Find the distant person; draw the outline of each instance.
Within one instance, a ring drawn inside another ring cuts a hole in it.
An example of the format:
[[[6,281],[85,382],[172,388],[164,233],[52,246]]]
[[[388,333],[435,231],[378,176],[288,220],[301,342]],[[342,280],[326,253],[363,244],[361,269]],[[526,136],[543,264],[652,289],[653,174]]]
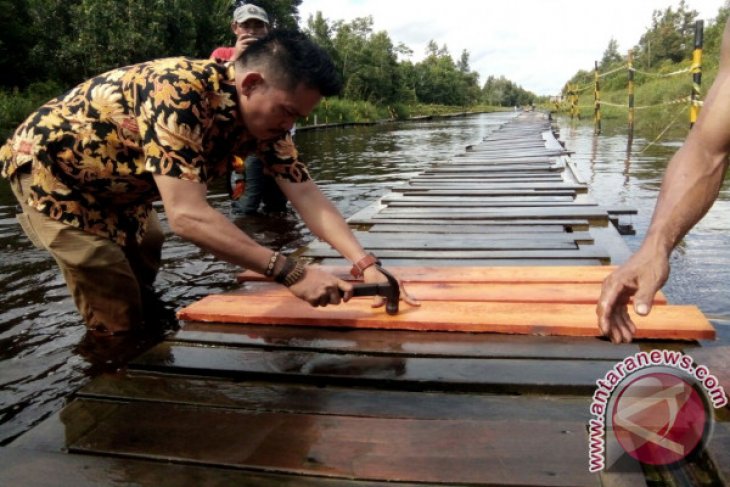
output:
[[[605,279],[597,308],[598,324],[600,331],[615,343],[630,342],[637,331],[628,313],[629,302],[633,296],[635,313],[642,316],[650,313],[654,296],[666,282],[670,273],[669,260],[672,250],[711,207],[718,195],[726,172],[730,153],[730,49],[730,20],[725,27],[722,40],[719,72],[708,93],[701,112],[683,145],[672,158],[666,170],[650,226],[639,250],[625,263]]]
[[[253,154],[244,161],[237,159],[234,163],[229,179],[231,187],[232,207],[235,214],[254,215],[259,214],[259,208],[263,201],[263,214],[281,214],[287,212],[287,199],[272,176],[266,174],[264,163]],[[237,7],[234,11],[231,29],[236,36],[235,46],[215,48],[210,57],[218,62],[226,62],[233,61],[239,57],[251,43],[268,34],[270,30],[270,21],[267,13],[264,9],[252,4],[245,4]]]
[[[338,94],[343,84],[329,55],[302,34],[273,30],[268,36],[252,44],[231,66],[212,61],[170,57],[113,70],[84,82],[38,109],[23,122],[0,150],[1,175],[8,179],[22,210],[21,219],[25,233],[54,257],[88,329],[95,335],[104,336],[128,332],[143,324],[142,292],[155,281],[163,240],[151,204],[161,199],[171,231],[228,263],[265,274],[288,288],[292,294],[314,306],[337,304],[351,297],[351,285],[322,270],[259,245],[207,202],[207,186],[214,178],[225,174],[233,156],[258,153],[313,234],[328,242],[353,264],[366,282],[387,282],[387,278],[377,270],[376,259],[365,251],[333,204],[322,194],[299,159],[289,133],[295,120],[310,113],[323,97]]]

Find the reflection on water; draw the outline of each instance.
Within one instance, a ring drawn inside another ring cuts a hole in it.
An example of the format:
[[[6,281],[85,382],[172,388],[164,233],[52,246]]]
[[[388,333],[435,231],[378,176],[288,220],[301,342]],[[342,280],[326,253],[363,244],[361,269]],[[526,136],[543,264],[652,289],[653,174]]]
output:
[[[577,165],[584,179],[590,184],[592,197],[601,204],[607,206],[626,206],[635,208],[640,212],[631,218],[636,231],[636,236],[626,236],[625,240],[632,251],[637,250],[649,225],[664,171],[670,158],[681,145],[681,141],[675,140],[660,143],[647,148],[649,141],[639,138],[634,139],[630,156],[626,152],[628,140],[625,133],[593,136],[591,124],[573,124],[567,119],[560,119],[561,139],[565,141],[568,148],[576,152],[571,158]],[[710,211],[680,244],[672,255],[670,278],[664,290],[671,302],[677,304],[698,304],[705,314],[718,318],[717,324],[730,321],[730,286],[726,274],[730,260],[730,185],[726,180],[718,200]],[[724,329],[721,334],[727,334]]]
[[[9,441],[63,405],[64,398],[101,370],[112,370],[160,336],[158,332],[137,341],[109,343],[104,351],[84,337],[84,328],[50,256],[33,248],[21,234],[13,217],[15,204],[6,182],[0,180],[0,245],[4,249],[0,272],[0,444]],[[432,163],[463,152],[465,146],[477,142],[514,115],[508,112],[439,121],[299,132],[296,140],[315,180],[345,216],[350,215],[386,194],[392,186],[412,177]],[[593,197],[607,206],[625,205],[639,208],[639,216],[632,218],[638,236],[626,238],[630,247],[635,249],[647,227],[663,168],[677,145],[658,146],[638,156],[647,141],[635,139],[632,158],[626,158],[626,136],[606,135],[594,139],[590,125],[573,125],[561,120],[561,138],[565,140],[585,180],[591,182]],[[727,301],[730,291],[721,276],[730,247],[729,194],[725,188],[721,200],[673,256],[673,273],[666,292],[673,301],[698,303],[707,314],[730,316]],[[233,288],[236,268],[220,261],[169,233],[156,286],[164,306],[161,320],[167,324],[171,312],[206,295]],[[293,214],[276,220],[263,217],[239,219],[235,222],[262,244],[293,251],[312,237]],[[231,213],[221,185],[212,189],[211,203],[226,214]]]

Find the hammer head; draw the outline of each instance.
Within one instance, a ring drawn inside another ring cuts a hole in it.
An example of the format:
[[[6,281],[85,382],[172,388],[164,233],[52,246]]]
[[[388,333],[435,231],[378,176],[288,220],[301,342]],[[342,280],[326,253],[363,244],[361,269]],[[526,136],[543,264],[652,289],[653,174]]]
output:
[[[353,296],[380,296],[386,298],[386,312],[391,315],[397,314],[399,310],[400,290],[399,283],[395,277],[378,265],[376,268],[387,278],[388,283],[362,283],[353,285]]]
[[[377,294],[386,298],[386,312],[391,315],[397,314],[399,310],[400,288],[398,281],[393,275],[378,265],[377,268],[388,280],[388,285],[380,285],[382,292]]]

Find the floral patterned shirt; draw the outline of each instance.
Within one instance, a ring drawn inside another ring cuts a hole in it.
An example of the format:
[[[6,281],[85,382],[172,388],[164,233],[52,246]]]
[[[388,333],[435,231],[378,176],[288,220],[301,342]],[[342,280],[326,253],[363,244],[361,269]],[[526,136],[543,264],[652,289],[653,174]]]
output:
[[[276,141],[258,142],[242,123],[238,108],[233,64],[222,65],[209,60],[193,60],[185,58],[168,58],[117,69],[91,79],[46,104],[28,118],[0,150],[1,175],[8,178],[25,165],[32,164],[32,183],[28,204],[50,217],[123,245],[131,238],[142,239],[152,202],[160,197],[152,175],[164,175],[207,184],[212,178],[225,174],[234,157],[255,153],[265,162],[269,173],[296,183],[310,179],[306,166],[298,160],[297,151],[288,134]]]

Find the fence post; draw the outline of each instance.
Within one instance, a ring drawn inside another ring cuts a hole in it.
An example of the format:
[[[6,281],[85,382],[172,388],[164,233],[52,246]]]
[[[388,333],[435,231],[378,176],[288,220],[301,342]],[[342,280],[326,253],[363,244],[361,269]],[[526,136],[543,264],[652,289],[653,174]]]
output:
[[[601,132],[601,124],[600,101],[600,85],[599,74],[598,61],[595,61],[595,72],[594,70],[595,77],[594,100],[594,133],[598,136]]]
[[[697,20],[695,24],[695,32],[694,43],[693,60],[691,70],[693,78],[692,89],[690,100],[690,128],[694,126],[700,111],[701,82],[702,72],[701,68],[703,44],[703,20]]]
[[[634,92],[635,88],[634,83],[633,52],[633,50],[629,50],[627,58],[628,62],[628,130],[630,135],[632,135],[634,130],[635,101],[634,96]]]

